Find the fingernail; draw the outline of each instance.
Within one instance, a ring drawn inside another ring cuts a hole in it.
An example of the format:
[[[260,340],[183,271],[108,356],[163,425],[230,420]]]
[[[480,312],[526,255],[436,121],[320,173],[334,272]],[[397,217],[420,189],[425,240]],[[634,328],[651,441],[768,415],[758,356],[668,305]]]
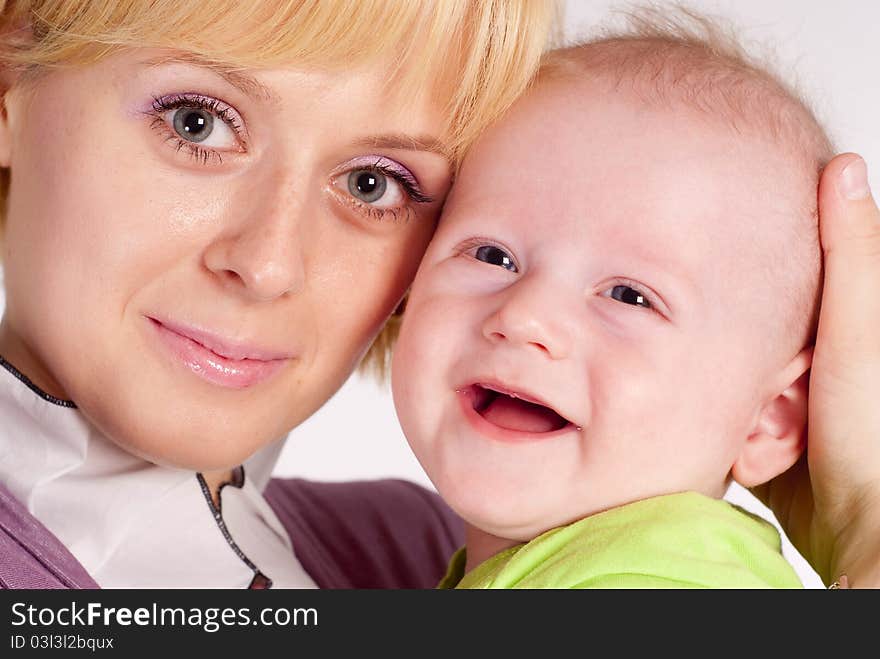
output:
[[[845,197],[850,200],[863,200],[868,198],[871,194],[867,176],[867,167],[864,159],[858,158],[849,164],[841,173],[839,180],[840,190]]]

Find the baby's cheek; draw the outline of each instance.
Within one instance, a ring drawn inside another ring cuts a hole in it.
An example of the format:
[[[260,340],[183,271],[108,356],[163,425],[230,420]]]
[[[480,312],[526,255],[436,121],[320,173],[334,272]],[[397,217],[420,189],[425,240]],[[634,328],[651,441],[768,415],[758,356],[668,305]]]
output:
[[[437,378],[435,362],[438,351],[431,348],[435,331],[435,327],[426,314],[426,309],[420,305],[412,305],[407,308],[406,315],[393,351],[392,370],[392,387],[395,404],[402,420],[417,416],[420,399],[428,397],[426,391],[432,381]]]
[[[589,390],[594,415],[611,425],[632,434],[640,434],[646,428],[655,429],[678,424],[677,414],[683,405],[689,406],[694,384],[689,375],[692,367],[689,359],[659,342],[655,344],[622,341],[620,346],[613,346],[605,352],[605,356],[598,355],[593,365],[588,368]]]
[[[514,283],[516,279],[508,270],[479,261],[466,254],[458,254],[448,248],[449,255],[436,262],[429,270],[422,270],[416,280],[413,289],[421,289],[427,294],[433,296],[443,296],[453,303],[470,299],[494,295]]]
[[[440,294],[434,289],[413,290],[413,295],[407,304],[404,319],[394,352],[392,367],[392,378],[395,396],[417,397],[418,400],[408,401],[410,407],[420,407],[426,412],[431,409],[438,392],[446,387],[457,356],[467,351],[464,338],[469,316],[465,310],[458,296]]]

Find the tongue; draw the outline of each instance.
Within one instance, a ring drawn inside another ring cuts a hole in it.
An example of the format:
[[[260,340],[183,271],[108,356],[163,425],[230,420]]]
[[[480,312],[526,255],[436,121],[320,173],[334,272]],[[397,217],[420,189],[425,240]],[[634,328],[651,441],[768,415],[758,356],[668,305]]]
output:
[[[549,408],[504,395],[497,395],[480,414],[491,423],[506,429],[534,433],[542,433],[554,431],[565,426],[568,422]]]

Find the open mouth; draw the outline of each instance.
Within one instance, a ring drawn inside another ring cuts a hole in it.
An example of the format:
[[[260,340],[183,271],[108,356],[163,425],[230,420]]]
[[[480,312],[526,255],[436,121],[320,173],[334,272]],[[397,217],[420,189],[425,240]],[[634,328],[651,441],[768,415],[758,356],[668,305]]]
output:
[[[497,390],[488,385],[475,384],[470,387],[471,401],[474,409],[483,419],[496,426],[509,430],[534,434],[554,432],[573,424],[551,408],[537,402],[525,399],[517,393]]]

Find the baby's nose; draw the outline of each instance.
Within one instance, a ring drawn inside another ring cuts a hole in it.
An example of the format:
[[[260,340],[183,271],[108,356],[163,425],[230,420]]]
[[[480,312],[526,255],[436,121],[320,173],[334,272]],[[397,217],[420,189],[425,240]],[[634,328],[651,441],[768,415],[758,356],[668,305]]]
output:
[[[509,296],[499,308],[487,318],[483,325],[482,332],[485,338],[494,343],[508,342],[513,345],[532,348],[555,360],[566,358],[571,353],[572,341],[571,332],[562,316],[567,311],[555,308],[554,301],[536,287],[522,287],[519,291],[511,290]]]

